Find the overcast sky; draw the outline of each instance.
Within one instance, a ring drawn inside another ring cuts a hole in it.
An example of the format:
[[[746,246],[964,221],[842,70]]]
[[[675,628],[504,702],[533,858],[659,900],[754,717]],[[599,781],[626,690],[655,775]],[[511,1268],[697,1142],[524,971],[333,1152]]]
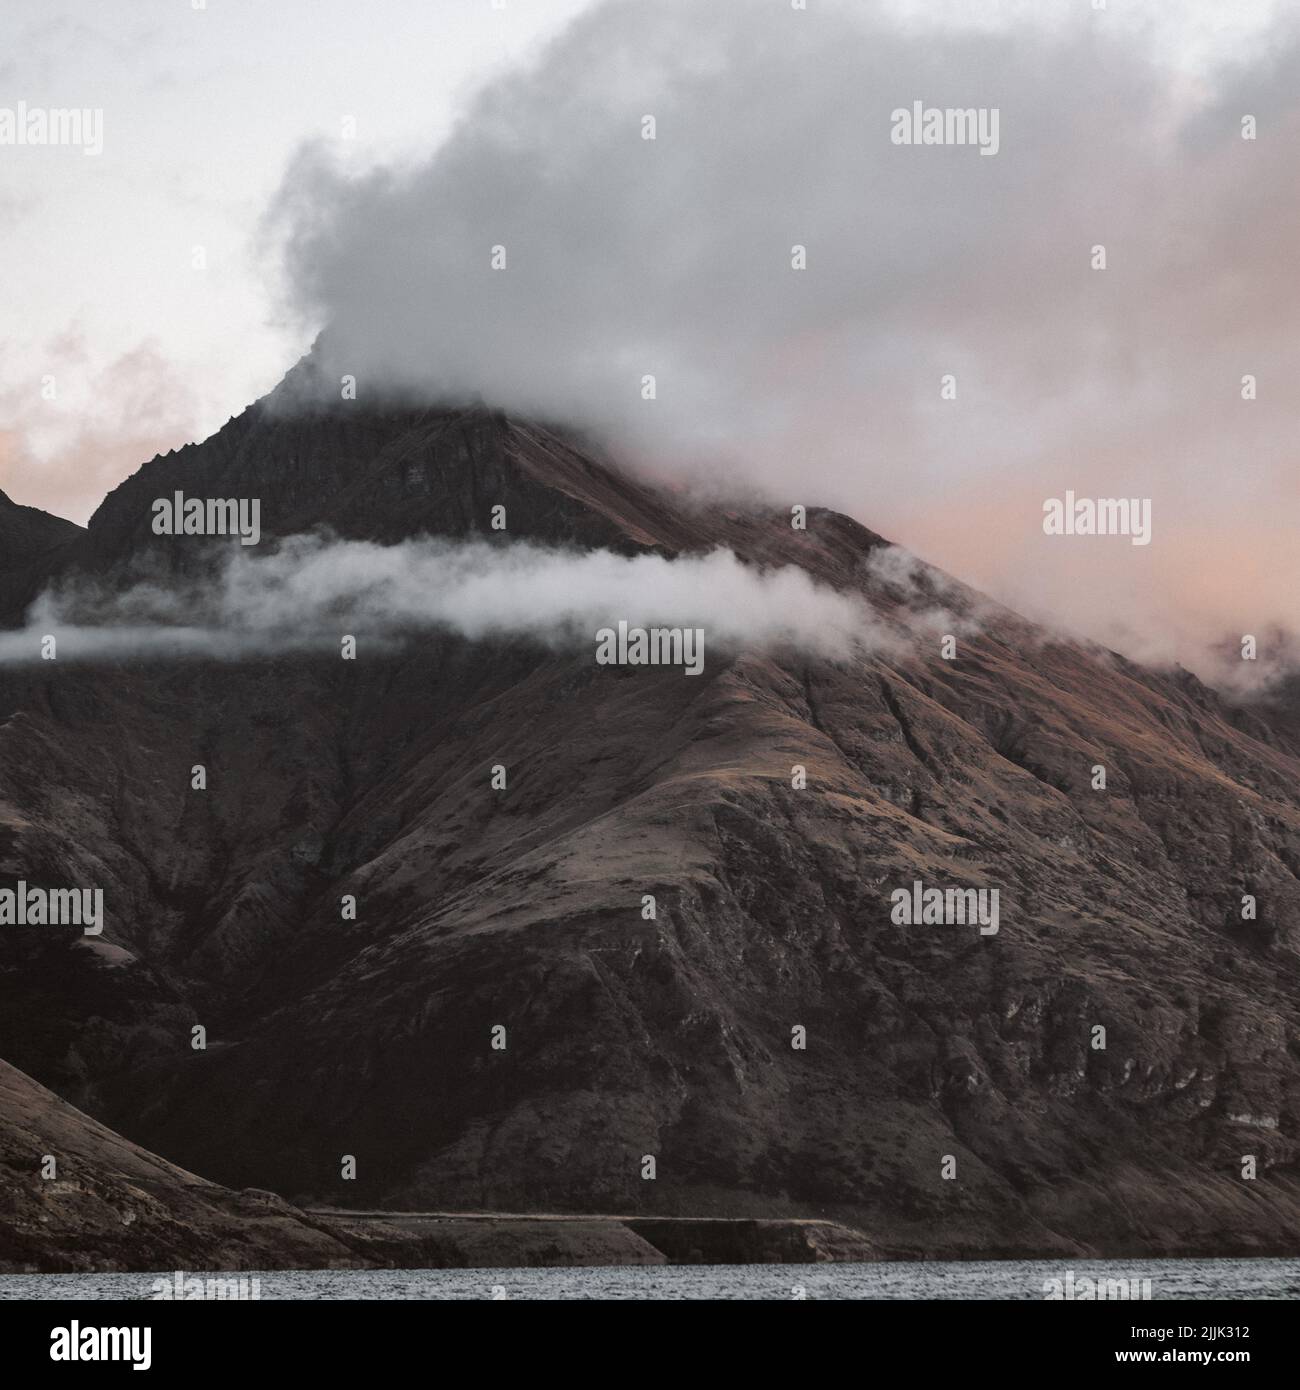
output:
[[[286,0],[4,1],[0,14],[0,106],[103,108],[103,152],[0,146],[0,249],[6,273],[0,339],[0,485],[13,497],[84,521],[106,491],[154,453],[206,435],[271,387],[327,323],[336,366],[362,383],[468,393],[598,426],[654,473],[789,502],[832,503],[1001,599],[1145,655],[1196,660],[1215,636],[1295,623],[1300,505],[1295,399],[1300,230],[1300,51],[1282,5],[1242,0],[894,3],[767,0],[504,1]],[[1042,535],[1042,502],[1064,493],[1151,498],[1153,543]],[[914,102],[999,110],[999,151],[891,144],[891,111]],[[504,275],[488,267],[493,244],[508,247]],[[1258,400],[1241,400],[1242,375],[1258,377]],[[807,246],[808,269],[791,271],[792,245]],[[658,399],[641,400],[643,374],[656,374]],[[1258,139],[1240,139],[1245,114],[1257,117]],[[957,377],[957,400],[940,397],[943,375]],[[656,140],[640,138],[644,114],[656,115]],[[1107,270],[1091,269],[1096,243],[1107,246]]]

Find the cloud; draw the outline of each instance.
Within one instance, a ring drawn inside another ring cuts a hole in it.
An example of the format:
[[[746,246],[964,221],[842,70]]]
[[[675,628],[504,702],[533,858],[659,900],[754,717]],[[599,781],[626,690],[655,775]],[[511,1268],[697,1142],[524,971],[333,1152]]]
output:
[[[96,364],[75,324],[36,350],[10,351],[0,363],[7,385],[0,388],[0,488],[14,500],[84,523],[105,493],[144,460],[184,442],[190,436],[196,412],[195,397],[155,344],[146,341],[103,365]]]
[[[225,552],[221,564],[201,577],[147,576],[120,590],[82,577],[42,596],[30,611],[25,631],[0,635],[0,661],[35,661],[44,634],[57,637],[59,659],[192,654],[228,659],[308,648],[337,648],[343,633],[387,644],[438,629],[474,640],[523,638],[559,649],[593,648],[597,629],[624,621],[633,627],[702,627],[709,649],[792,650],[834,660],[889,646],[896,638],[862,597],[822,587],[797,567],[753,568],[726,550],[671,560],[651,553],[629,557],[602,550],[580,552],[525,544],[416,540],[389,546],[317,536],[293,536],[262,555],[240,548]]]
[[[1290,386],[1300,368],[1293,248],[1300,240],[1300,187],[1290,170],[1300,129],[1300,54],[1293,28],[1254,29],[1220,66],[1189,71],[1170,60],[1172,24],[1149,42],[1084,5],[1060,22],[937,28],[854,8],[640,0],[607,4],[580,20],[532,66],[490,86],[428,162],[352,178],[313,148],[296,160],[276,205],[291,303],[304,322],[326,329],[316,354],[326,380],[355,374],[362,403],[392,389],[430,399],[482,398],[511,410],[591,427],[639,467],[714,490],[836,505],[1015,606],[1150,657],[1194,661],[1226,632],[1296,627],[1300,498]],[[1081,496],[1150,497],[1156,538],[1150,547],[1041,534],[1042,502],[1069,489]],[[891,112],[914,103],[1000,110],[1000,152],[990,159],[972,148],[892,145]],[[1240,138],[1245,114],[1258,118],[1257,140]],[[1245,375],[1257,377],[1258,399],[1241,399]],[[791,269],[792,247],[806,247],[807,269]],[[956,377],[956,400],[940,397],[943,376]]]

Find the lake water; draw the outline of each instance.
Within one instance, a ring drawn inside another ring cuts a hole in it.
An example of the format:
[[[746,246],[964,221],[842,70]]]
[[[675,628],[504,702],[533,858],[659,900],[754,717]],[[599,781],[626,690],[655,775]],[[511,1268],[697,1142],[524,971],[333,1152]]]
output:
[[[1087,1287],[1082,1281],[1127,1280],[1136,1294],[1149,1279],[1151,1299],[1300,1299],[1300,1259],[1215,1259],[1211,1260],[1037,1261],[894,1263],[456,1270],[284,1271],[247,1272],[225,1278],[259,1279],[262,1300],[398,1299],[677,1300],[850,1299],[1043,1300],[1050,1280],[1071,1281],[1076,1297]],[[150,1274],[0,1275],[0,1299],[150,1299],[157,1279],[173,1285],[174,1271]]]

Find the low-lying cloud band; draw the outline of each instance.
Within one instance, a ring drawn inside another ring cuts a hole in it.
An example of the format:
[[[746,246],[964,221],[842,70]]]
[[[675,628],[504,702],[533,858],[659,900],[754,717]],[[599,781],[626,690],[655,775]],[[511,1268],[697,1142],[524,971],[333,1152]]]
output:
[[[135,582],[119,591],[82,580],[44,594],[32,608],[24,631],[0,634],[0,661],[36,660],[44,635],[59,638],[58,659],[187,653],[218,658],[336,645],[343,634],[389,640],[438,629],[471,639],[522,638],[559,649],[594,645],[597,630],[623,622],[635,627],[700,627],[711,646],[793,650],[837,660],[885,644],[889,636],[864,599],[819,585],[797,567],[757,569],[727,550],[671,559],[655,554],[624,556],[605,550],[581,552],[521,543],[453,542],[421,538],[392,546],[312,535],[290,537],[263,554],[232,546],[214,572],[193,578]]]

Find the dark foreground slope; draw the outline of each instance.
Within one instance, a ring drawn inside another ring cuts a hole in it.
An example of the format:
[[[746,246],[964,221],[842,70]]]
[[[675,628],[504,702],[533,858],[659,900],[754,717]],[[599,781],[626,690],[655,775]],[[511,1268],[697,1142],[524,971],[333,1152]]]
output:
[[[7,1064],[0,1062],[0,1270],[84,1270],[206,1268],[260,1268],[291,1263],[315,1267],[347,1259],[349,1249],[270,1194],[234,1194],[149,1154],[74,1109]],[[52,1159],[54,1164],[43,1177],[39,1170]]]
[[[0,1273],[140,1271],[263,1270],[306,1268],[422,1267],[489,1268],[510,1266],[768,1262],[799,1263],[876,1258],[876,1252],[860,1234],[830,1222],[777,1220],[626,1219],[608,1216],[548,1217],[300,1211],[268,1191],[224,1189],[151,1155],[81,1113],[7,1064],[0,1063]],[[152,1280],[140,1283],[141,1296],[155,1292]]]
[[[804,534],[782,513],[698,512],[641,487],[549,432],[484,412],[286,416],[257,406],[206,443],[149,464],[107,499],[69,563],[111,585],[138,562],[187,567],[194,548],[149,534],[149,503],[159,495],[259,497],[269,535],[316,527],[388,541],[416,533],[487,537],[490,507],[505,504],[512,538],[671,555],[725,544],[751,562],[800,564],[822,581],[863,593],[887,620],[935,602],[964,617],[852,662],[711,649],[704,674],[595,666],[591,652],[432,636],[351,662],[299,655],[242,662],[33,663],[0,668],[0,880],[103,885],[110,924],[97,944],[46,928],[7,928],[0,984],[0,1055],[145,1147],[220,1182],[336,1206],[838,1218],[898,1253],[1295,1251],[1300,1242],[1300,882],[1300,757],[1287,723],[1227,706],[1188,674],[1162,675],[1046,634],[930,575],[901,586],[865,566],[885,542],[842,516],[813,511]],[[892,923],[889,893],[914,881],[999,889],[1001,929]],[[941,660],[938,636],[959,627],[958,659]],[[192,764],[208,767],[208,790],[190,790]],[[491,789],[492,765],[510,769],[507,790]],[[343,895],[357,896],[357,921],[340,919]]]

